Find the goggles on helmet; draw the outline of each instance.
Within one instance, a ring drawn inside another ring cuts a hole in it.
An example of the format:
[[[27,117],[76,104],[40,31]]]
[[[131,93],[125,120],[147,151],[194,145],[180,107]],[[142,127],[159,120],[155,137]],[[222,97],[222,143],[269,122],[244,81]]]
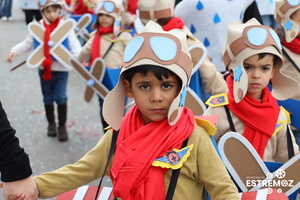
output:
[[[271,28],[267,26],[262,25],[252,25],[254,26],[249,26],[244,29],[241,37],[234,41],[227,47],[225,52],[223,56],[223,60],[226,67],[230,62],[235,60],[235,56],[240,52],[248,47],[255,50],[262,49],[268,46],[274,46],[278,51],[281,54],[282,47],[278,36],[275,31]]]
[[[118,9],[114,2],[110,1],[102,1],[98,2],[98,3],[96,7],[95,12],[98,13],[101,11],[104,11],[108,13],[119,13],[119,9],[120,11],[119,7]]]
[[[149,59],[154,61],[159,64],[163,65],[167,65],[176,64],[183,68],[189,78],[190,74],[186,68],[190,67],[185,64],[190,62],[190,58],[188,55],[181,51],[181,44],[178,38],[174,36],[169,34],[159,33],[153,33],[149,32],[147,33],[142,33],[135,37],[130,40],[125,49],[123,59],[123,67],[125,68],[129,67],[136,62],[142,59]],[[150,48],[153,51],[149,51]]]

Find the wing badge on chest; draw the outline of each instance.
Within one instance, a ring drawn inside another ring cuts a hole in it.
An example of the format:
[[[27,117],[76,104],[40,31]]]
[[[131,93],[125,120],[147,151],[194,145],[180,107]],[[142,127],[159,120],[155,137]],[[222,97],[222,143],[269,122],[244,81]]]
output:
[[[173,149],[172,151],[168,152],[163,156],[153,161],[152,165],[158,167],[166,168],[177,169],[181,168],[183,164],[187,159],[190,155],[191,150],[192,150],[194,145],[192,144],[188,146],[179,150],[177,149]]]

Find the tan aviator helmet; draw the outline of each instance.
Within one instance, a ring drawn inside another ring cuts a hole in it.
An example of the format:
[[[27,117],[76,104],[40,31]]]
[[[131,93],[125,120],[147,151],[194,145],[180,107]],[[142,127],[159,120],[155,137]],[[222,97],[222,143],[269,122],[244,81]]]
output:
[[[173,101],[169,109],[168,116],[168,121],[171,126],[177,122],[181,114],[184,104],[186,93],[186,89],[189,83],[193,64],[187,46],[186,35],[182,30],[176,29],[166,32],[157,23],[150,21],[139,34],[135,35],[128,43],[124,52],[118,85],[105,97],[103,107],[103,115],[105,120],[113,129],[118,130],[120,128],[124,112],[124,105],[126,94],[122,80],[120,78],[123,72],[132,68],[143,65],[154,65],[168,69],[178,75],[182,82],[182,88],[178,95]]]
[[[139,10],[139,14],[141,21],[145,24],[149,22],[149,20],[156,21],[161,18],[173,17],[174,15],[175,0],[139,0],[138,5]]]
[[[61,0],[39,0],[38,2],[39,10],[42,11],[47,7],[53,5],[59,5],[61,8],[63,4],[63,1]]]
[[[282,48],[279,37],[273,29],[267,26],[261,25],[254,17],[244,24],[240,22],[233,22],[228,24],[227,31],[227,37],[224,54],[223,55],[223,60],[227,70],[230,71],[232,70],[234,77],[234,87],[233,89],[235,102],[239,102],[243,99],[247,92],[248,84],[248,77],[243,65],[244,60],[254,55],[261,53],[269,53],[273,54],[279,58],[275,65],[275,70],[274,75],[272,79],[272,93],[275,98],[282,100],[289,98],[292,94],[291,90],[296,82],[283,74],[281,70],[282,62]]]
[[[105,14],[110,16],[114,18],[114,34],[116,35],[121,31],[121,27],[122,15],[124,11],[124,7],[123,2],[122,0],[97,0],[95,3],[95,10],[94,8],[95,13],[100,14]]]
[[[300,28],[299,24],[290,18],[293,13],[298,9],[300,8],[300,1],[298,0],[276,0],[275,14],[274,15],[276,19],[277,22],[284,28],[285,34],[285,38],[287,42],[290,42],[299,34]]]

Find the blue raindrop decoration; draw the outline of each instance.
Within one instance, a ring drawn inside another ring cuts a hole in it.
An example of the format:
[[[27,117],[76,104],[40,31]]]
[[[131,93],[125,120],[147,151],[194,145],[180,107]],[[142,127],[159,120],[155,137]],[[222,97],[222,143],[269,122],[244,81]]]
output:
[[[206,47],[210,46],[210,43],[207,37],[206,36],[203,43],[205,47]]]
[[[192,23],[190,29],[190,30],[192,34],[196,33],[197,30],[196,29],[194,25]]]
[[[197,10],[202,10],[204,6],[203,5],[201,1],[199,0],[196,6]]]
[[[218,14],[216,13],[213,19],[214,23],[219,23],[221,20]]]
[[[274,0],[270,0],[269,2],[270,4],[274,4]]]

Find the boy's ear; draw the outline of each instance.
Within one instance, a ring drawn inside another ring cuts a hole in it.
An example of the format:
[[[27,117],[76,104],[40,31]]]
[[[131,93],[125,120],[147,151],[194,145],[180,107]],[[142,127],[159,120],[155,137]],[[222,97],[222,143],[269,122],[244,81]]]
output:
[[[122,80],[124,87],[125,90],[127,95],[129,98],[133,98],[133,95],[130,82],[127,80]]]

